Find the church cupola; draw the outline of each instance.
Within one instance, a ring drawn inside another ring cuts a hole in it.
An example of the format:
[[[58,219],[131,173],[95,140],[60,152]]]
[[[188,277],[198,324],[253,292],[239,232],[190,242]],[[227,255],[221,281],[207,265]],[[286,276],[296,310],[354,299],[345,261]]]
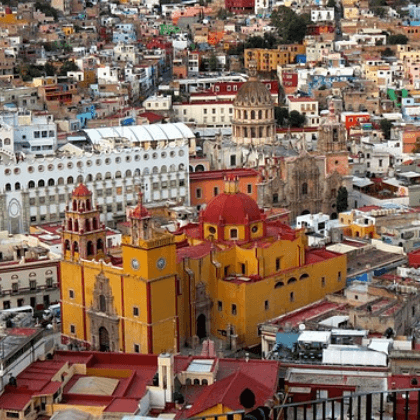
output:
[[[106,235],[105,226],[100,224],[100,214],[99,207],[94,208],[92,201],[92,193],[85,185],[81,183],[73,190],[70,204],[66,207],[65,216],[65,220],[63,228],[63,252],[64,258],[73,260],[84,259],[95,259],[99,257],[104,258],[106,254]]]
[[[152,223],[151,216],[147,209],[143,205],[143,195],[140,191],[138,204],[133,211],[129,214],[131,243],[133,245],[138,245],[139,240],[146,241],[153,238],[153,228]]]
[[[225,184],[224,193],[218,195],[209,202],[206,208],[200,215],[200,227],[202,239],[217,241],[233,241],[248,242],[262,237],[266,235],[266,231],[265,214],[259,208],[256,202],[250,196],[239,191],[239,182],[238,177],[228,175],[225,179]]]

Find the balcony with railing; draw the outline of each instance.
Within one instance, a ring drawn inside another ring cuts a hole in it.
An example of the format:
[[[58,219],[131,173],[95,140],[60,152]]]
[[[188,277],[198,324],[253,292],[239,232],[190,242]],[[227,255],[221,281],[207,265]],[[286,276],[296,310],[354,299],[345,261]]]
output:
[[[322,398],[317,400],[293,402],[291,396],[281,394],[284,403],[276,406],[273,409],[272,420],[420,420],[420,388],[409,388],[407,389],[392,390],[356,393],[350,393],[341,397],[331,398]],[[189,420],[242,420],[244,417],[244,411],[237,411],[235,412],[199,417],[195,417]]]

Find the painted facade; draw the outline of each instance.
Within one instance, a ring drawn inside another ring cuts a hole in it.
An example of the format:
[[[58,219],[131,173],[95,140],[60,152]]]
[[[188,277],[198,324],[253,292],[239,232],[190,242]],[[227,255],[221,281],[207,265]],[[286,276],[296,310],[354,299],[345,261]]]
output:
[[[189,345],[208,336],[220,337],[230,348],[259,344],[258,327],[260,323],[320,299],[345,287],[346,257],[323,249],[309,249],[304,231],[296,231],[277,220],[270,220],[249,195],[239,192],[237,178],[226,179],[224,192],[213,198],[202,213],[198,224],[188,224],[171,235],[157,228],[141,201],[129,217],[129,234],[123,237],[120,258],[108,257],[105,247],[103,226],[97,224],[99,212],[92,204],[92,194],[82,185],[75,189],[68,209],[63,234],[64,258],[62,265],[62,331],[65,342],[79,341],[84,347],[107,351],[154,353],[179,350],[180,346]]]

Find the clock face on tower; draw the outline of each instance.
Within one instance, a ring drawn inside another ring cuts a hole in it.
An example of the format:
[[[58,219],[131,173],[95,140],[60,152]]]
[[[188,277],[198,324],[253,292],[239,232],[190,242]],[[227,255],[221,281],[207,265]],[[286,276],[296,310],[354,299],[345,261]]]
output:
[[[140,266],[140,265],[139,261],[135,258],[134,257],[131,261],[131,265],[134,270],[138,270]]]
[[[164,268],[165,268],[166,264],[166,259],[162,257],[158,259],[156,263],[157,268],[161,270]]]

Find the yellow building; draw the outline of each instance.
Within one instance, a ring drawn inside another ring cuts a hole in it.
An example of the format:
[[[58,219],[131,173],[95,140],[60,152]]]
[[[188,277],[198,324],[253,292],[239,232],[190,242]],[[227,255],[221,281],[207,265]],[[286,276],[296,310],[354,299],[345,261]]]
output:
[[[355,210],[344,212],[339,214],[339,219],[341,224],[346,225],[343,229],[344,235],[349,236],[355,238],[373,238],[377,239],[381,237],[376,232],[375,218],[363,212]]]
[[[306,46],[299,44],[293,44],[291,45],[282,45],[275,49],[254,48],[250,49],[245,49],[244,54],[244,62],[245,68],[249,68],[249,63],[251,60],[255,60],[257,64],[257,71],[277,71],[277,66],[280,66],[294,63],[297,55],[306,53]]]
[[[213,198],[201,214],[199,223],[185,226],[172,235],[155,228],[149,214],[140,202],[129,218],[129,233],[123,239],[121,261],[107,257],[105,246],[105,228],[98,226],[99,212],[92,207],[91,194],[82,184],[74,192],[63,231],[64,259],[62,266],[62,305],[63,335],[66,340],[76,340],[96,349],[130,352],[155,353],[179,349],[179,345],[211,335],[227,339],[230,345],[253,345],[259,343],[258,328],[260,323],[318,300],[345,287],[346,257],[323,249],[309,249],[304,232],[295,230],[278,221],[268,221],[253,199],[238,191],[237,179],[228,179],[225,183],[225,192]]]

